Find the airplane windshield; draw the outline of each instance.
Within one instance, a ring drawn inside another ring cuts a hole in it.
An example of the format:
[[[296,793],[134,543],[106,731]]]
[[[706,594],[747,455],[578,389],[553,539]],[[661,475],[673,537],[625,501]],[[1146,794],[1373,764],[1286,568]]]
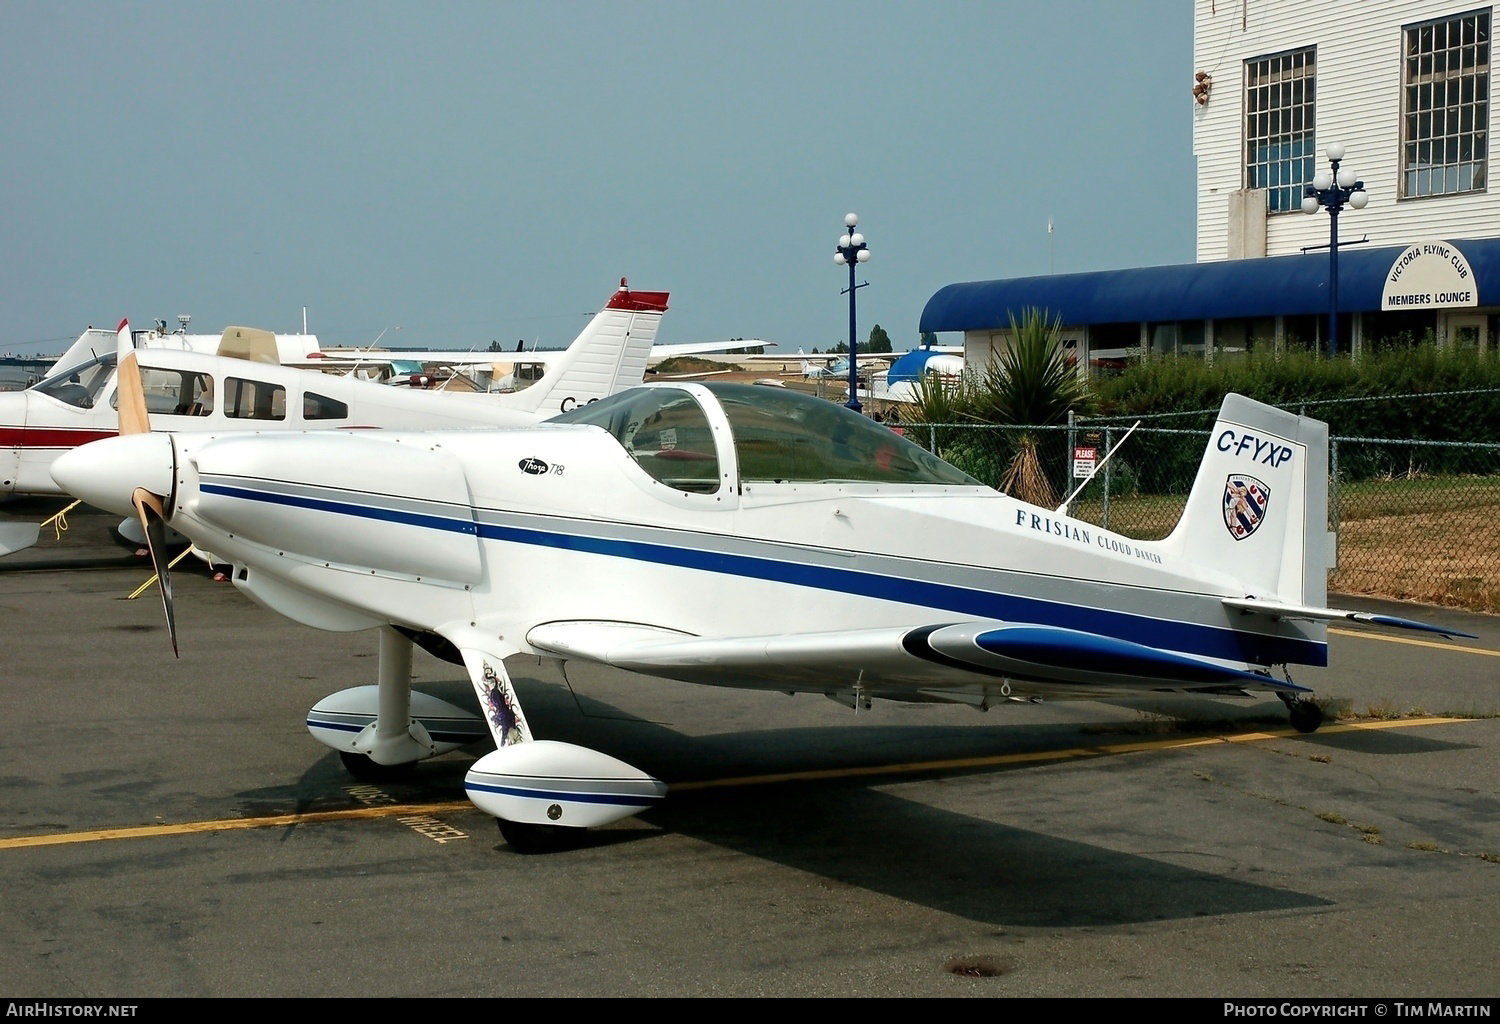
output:
[[[803,482],[878,482],[970,486],[981,486],[980,482],[911,442],[887,426],[833,402],[787,388],[727,383],[704,383],[724,407],[732,428],[742,481]]]
[[[709,383],[703,384],[722,405],[731,426],[741,480],[786,483],[874,482],[958,486],[983,486],[978,481],[911,442],[887,426],[824,399],[785,388],[741,384]],[[612,433],[641,466],[658,479],[684,490],[711,492],[718,487],[718,466],[711,429],[701,407],[685,389],[648,387],[629,390],[553,418],[552,422],[595,424]]]
[[[86,363],[78,364],[50,375],[33,386],[32,390],[48,395],[57,400],[79,408],[92,408],[112,376],[116,361],[116,352],[108,352]]]
[[[702,408],[689,392],[673,388],[632,389],[554,417],[551,422],[592,424],[604,428],[619,441],[634,460],[655,479],[678,490],[699,493],[714,493],[719,487],[719,465],[712,430]]]

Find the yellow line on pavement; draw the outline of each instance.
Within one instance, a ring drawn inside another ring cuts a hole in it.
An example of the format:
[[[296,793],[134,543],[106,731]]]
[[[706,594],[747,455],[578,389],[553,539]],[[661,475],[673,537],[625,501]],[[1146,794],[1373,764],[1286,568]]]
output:
[[[675,783],[669,785],[669,793],[845,778],[914,774],[1104,757],[1140,752],[1194,748],[1224,743],[1243,743],[1303,736],[1291,728],[1277,730],[1197,736],[1183,736],[1054,750],[1031,751],[990,756],[795,772]],[[116,828],[42,835],[0,838],[0,850],[17,849],[127,839],[153,838],[225,831],[472,811],[475,805],[465,800],[364,807],[340,810]],[[1424,718],[1358,721],[1332,724],[1320,728],[1317,735],[1462,723],[1473,719],[1430,717]]]
[[[1329,632],[1337,635],[1382,641],[1437,649],[1441,650],[1495,657],[1500,657],[1500,651],[1441,642],[1430,641],[1404,637],[1342,629],[1330,627]]]
[[[474,805],[467,801],[449,801],[440,803],[389,805],[320,812],[309,812],[270,816],[119,828],[0,839],[0,850],[121,839],[146,838],[243,829],[288,826],[326,822],[472,810]]]

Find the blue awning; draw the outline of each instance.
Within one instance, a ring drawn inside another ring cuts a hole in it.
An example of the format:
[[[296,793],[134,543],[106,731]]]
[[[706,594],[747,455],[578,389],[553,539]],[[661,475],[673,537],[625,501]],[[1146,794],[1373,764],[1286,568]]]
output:
[[[918,330],[931,333],[1008,328],[1012,317],[1019,321],[1028,307],[1042,309],[1068,326],[1316,314],[1328,312],[1329,256],[1326,250],[1309,254],[962,283],[945,286],[928,299]],[[1339,251],[1339,308],[1341,312],[1379,311],[1385,277],[1406,245],[1362,249],[1345,243]],[[1445,240],[1463,253],[1475,275],[1480,306],[1500,306],[1500,237],[1474,240]]]

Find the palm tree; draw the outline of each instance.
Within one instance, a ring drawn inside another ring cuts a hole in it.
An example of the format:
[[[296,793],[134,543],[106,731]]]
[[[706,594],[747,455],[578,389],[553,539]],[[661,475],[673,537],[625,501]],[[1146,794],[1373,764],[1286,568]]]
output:
[[[1010,316],[1012,342],[986,370],[981,384],[973,390],[974,416],[989,422],[1028,426],[1048,426],[1066,422],[1069,410],[1083,406],[1090,400],[1086,379],[1079,373],[1075,359],[1061,344],[1061,319],[1049,320],[1043,310],[1025,309],[1019,324],[1014,315]],[[1024,501],[1051,508],[1057,504],[1057,495],[1041,466],[1037,435],[1027,432],[1017,438],[1018,449],[1002,479],[1000,489]]]

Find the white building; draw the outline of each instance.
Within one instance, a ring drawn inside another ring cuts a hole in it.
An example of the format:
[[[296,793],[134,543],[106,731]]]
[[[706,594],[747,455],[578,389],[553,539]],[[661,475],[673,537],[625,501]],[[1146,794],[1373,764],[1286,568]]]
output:
[[[1308,3],[1303,0],[1197,0],[1194,6],[1194,68],[1209,78],[1204,102],[1193,102],[1193,152],[1197,160],[1197,261],[1295,254],[1329,243],[1327,217],[1301,214],[1303,189],[1328,162],[1325,151],[1330,142],[1344,145],[1344,163],[1364,182],[1369,204],[1340,218],[1342,238],[1368,237],[1369,246],[1406,245],[1417,239],[1500,237],[1500,191],[1488,191],[1492,6],[1475,7],[1456,0],[1371,0],[1361,3]]]
[[[1194,0],[1194,79],[1183,84],[1184,115],[1193,117],[1193,151],[1197,161],[1197,264],[947,285],[930,299],[919,324],[922,331],[963,332],[968,366],[982,368],[1007,340],[1009,319],[1035,307],[1062,318],[1066,338],[1091,366],[1107,365],[1141,351],[1219,355],[1271,344],[1328,347],[1330,220],[1321,205],[1304,214],[1307,187],[1332,170],[1328,146],[1342,145],[1341,166],[1361,180],[1368,204],[1339,214],[1338,349],[1347,353],[1409,339],[1491,348],[1500,343],[1500,192],[1489,190],[1494,7],[1455,0],[1374,0],[1315,4],[1300,0]]]

